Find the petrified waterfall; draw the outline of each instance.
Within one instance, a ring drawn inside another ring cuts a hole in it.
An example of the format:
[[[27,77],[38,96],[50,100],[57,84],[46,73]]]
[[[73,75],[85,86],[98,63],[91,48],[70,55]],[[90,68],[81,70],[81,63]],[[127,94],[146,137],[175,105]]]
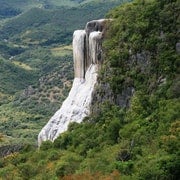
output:
[[[102,62],[102,41],[104,33],[106,19],[97,20],[91,21],[86,24],[85,30],[76,30],[73,35],[73,49],[74,71],[75,76],[71,90],[68,96],[60,108],[43,128],[39,134],[38,139],[38,144],[40,145],[42,141],[50,140],[53,141],[62,133],[67,130],[69,123],[74,122],[80,123],[84,118],[89,115],[90,111],[90,107],[92,98],[92,93],[97,80],[97,73],[99,66]]]

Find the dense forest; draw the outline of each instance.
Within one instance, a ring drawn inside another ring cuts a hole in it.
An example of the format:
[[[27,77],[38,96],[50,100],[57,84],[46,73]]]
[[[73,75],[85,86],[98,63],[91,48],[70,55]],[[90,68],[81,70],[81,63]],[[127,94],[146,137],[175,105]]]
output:
[[[113,19],[108,26],[105,40],[103,44],[104,54],[104,63],[99,73],[98,82],[94,94],[92,107],[90,116],[84,119],[81,124],[75,123],[70,124],[68,130],[56,139],[53,143],[49,141],[44,142],[39,149],[27,144],[23,146],[19,152],[13,153],[0,159],[0,177],[3,179],[106,179],[123,179],[144,180],[151,179],[174,180],[178,179],[180,166],[180,153],[179,148],[180,144],[180,111],[180,103],[179,99],[180,79],[179,73],[180,61],[179,25],[180,19],[179,15],[180,5],[178,0],[134,0],[133,2],[124,4],[113,9],[105,17]],[[24,113],[24,117],[29,117]],[[4,68],[10,65],[7,64]],[[21,74],[18,73],[21,79]]]

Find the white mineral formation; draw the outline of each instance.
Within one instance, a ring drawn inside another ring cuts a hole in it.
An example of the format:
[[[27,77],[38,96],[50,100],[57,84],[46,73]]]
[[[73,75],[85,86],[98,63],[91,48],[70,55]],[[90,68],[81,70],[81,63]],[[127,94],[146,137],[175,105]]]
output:
[[[85,30],[75,30],[73,37],[73,48],[74,70],[75,78],[70,92],[67,98],[63,103],[61,107],[43,128],[39,134],[38,138],[38,142],[39,146],[43,141],[49,140],[54,141],[61,133],[65,132],[68,128],[69,123],[74,122],[80,123],[85,117],[89,115],[92,96],[92,93],[97,80],[97,72],[99,65],[102,61],[102,55],[101,57],[102,49],[102,41],[104,32],[105,22],[106,20],[103,19],[99,20],[95,20],[87,23]]]
[[[76,30],[73,35],[73,53],[74,65],[75,77],[83,79],[84,77],[84,75],[85,71],[84,73],[85,59],[85,42],[86,34],[85,30]]]

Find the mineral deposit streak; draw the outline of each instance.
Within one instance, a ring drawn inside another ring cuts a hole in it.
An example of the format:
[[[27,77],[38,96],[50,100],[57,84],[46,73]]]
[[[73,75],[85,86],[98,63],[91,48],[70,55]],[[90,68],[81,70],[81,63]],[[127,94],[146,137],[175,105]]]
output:
[[[94,20],[87,23],[85,30],[76,30],[73,35],[73,49],[74,71],[75,77],[73,83],[70,93],[66,99],[63,103],[61,107],[52,117],[49,121],[42,129],[38,136],[38,143],[39,145],[44,141],[48,140],[53,141],[62,133],[66,131],[68,128],[69,123],[74,122],[80,123],[85,117],[89,115],[92,97],[92,93],[94,89],[95,85],[97,81],[97,73],[99,66],[102,62],[102,41],[104,32],[106,19],[102,19],[100,20]]]

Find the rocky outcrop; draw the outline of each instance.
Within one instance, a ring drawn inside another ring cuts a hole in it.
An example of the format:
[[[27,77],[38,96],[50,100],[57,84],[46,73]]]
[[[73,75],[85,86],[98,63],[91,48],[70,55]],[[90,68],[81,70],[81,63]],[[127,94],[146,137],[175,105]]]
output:
[[[95,20],[87,23],[85,30],[78,30],[74,32],[73,39],[73,48],[74,70],[75,78],[70,92],[68,97],[63,103],[61,107],[54,115],[40,132],[38,138],[38,142],[39,146],[43,141],[49,140],[53,141],[62,133],[67,130],[69,123],[76,122],[80,123],[90,112],[90,108],[92,99],[92,95],[95,85],[97,81],[97,73],[99,66],[102,62],[102,42],[104,35],[105,28],[105,24],[107,20],[102,19],[100,20]]]

